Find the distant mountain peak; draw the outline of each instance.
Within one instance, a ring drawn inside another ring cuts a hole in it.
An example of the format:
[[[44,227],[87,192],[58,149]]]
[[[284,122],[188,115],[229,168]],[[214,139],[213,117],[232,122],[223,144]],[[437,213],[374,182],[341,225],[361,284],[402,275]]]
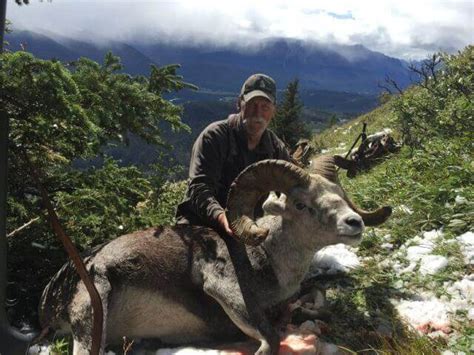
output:
[[[102,62],[105,52],[109,50],[121,57],[126,72],[133,74],[149,74],[150,64],[156,63],[162,65],[173,63],[182,63],[181,73],[187,81],[212,91],[236,91],[241,85],[243,80],[251,74],[257,72],[264,72],[274,77],[280,89],[284,88],[288,82],[296,78],[300,78],[300,88],[306,89],[355,92],[376,94],[379,90],[377,83],[383,81],[387,75],[397,81],[402,88],[410,83],[406,62],[370,50],[360,44],[348,45],[334,44],[330,45],[288,38],[274,37],[265,39],[257,45],[247,46],[219,46],[215,45],[153,42],[153,43],[114,41],[83,41],[56,35],[52,39],[49,35],[23,31],[16,31],[6,37],[12,44],[13,50],[19,50],[19,43],[27,42],[27,49],[42,58],[58,58],[64,60],[74,60],[81,55]]]

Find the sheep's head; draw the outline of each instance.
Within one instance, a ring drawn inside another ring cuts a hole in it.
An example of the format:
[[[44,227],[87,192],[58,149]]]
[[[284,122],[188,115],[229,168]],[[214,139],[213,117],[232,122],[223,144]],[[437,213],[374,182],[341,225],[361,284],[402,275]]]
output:
[[[283,223],[291,228],[305,244],[321,247],[331,244],[339,243],[352,244],[359,242],[364,227],[364,223],[361,217],[351,209],[344,199],[344,193],[339,186],[318,175],[312,175],[310,184],[307,188],[295,187],[286,194],[281,193],[278,197],[272,192],[262,206],[265,213],[270,215],[279,216],[283,219]]]
[[[388,206],[372,212],[364,211],[354,205],[348,198],[338,183],[333,157],[323,157],[317,165],[318,169],[311,174],[288,162],[277,160],[265,160],[254,164],[245,169],[237,178],[231,187],[228,200],[228,219],[237,238],[248,244],[255,245],[261,243],[268,236],[268,230],[257,226],[254,220],[253,211],[256,203],[262,196],[270,191],[279,191],[283,193],[280,198],[269,198],[264,207],[267,213],[279,215],[297,224],[305,230],[313,230],[318,231],[318,235],[323,238],[324,234],[341,237],[340,242],[348,243],[358,240],[365,225],[374,225],[379,224],[386,220],[392,211]],[[325,244],[325,240],[321,240],[321,244]]]

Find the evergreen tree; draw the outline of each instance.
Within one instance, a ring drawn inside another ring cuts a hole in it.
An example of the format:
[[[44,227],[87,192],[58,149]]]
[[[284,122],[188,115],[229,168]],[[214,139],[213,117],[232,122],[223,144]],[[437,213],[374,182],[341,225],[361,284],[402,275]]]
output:
[[[338,120],[336,114],[332,113],[328,121],[327,122],[326,128],[330,128],[338,124]]]
[[[39,169],[43,183],[67,233],[81,251],[123,234],[149,226],[171,223],[172,207],[177,204],[184,186],[171,186],[164,181],[170,172],[158,164],[144,173],[135,167],[120,167],[114,160],[106,159],[103,167],[78,170],[73,163],[76,159],[96,157],[106,145],[113,143],[126,143],[129,132],[151,144],[165,147],[167,143],[161,131],[167,126],[175,130],[189,129],[181,120],[182,109],[164,98],[162,94],[194,86],[184,82],[176,73],[180,65],[153,66],[149,77],[128,75],[121,72],[122,66],[118,57],[108,52],[102,65],[84,57],[67,66],[58,61],[41,60],[26,52],[0,54],[0,104],[10,117],[7,222],[10,280],[8,297],[18,299],[13,321],[18,322],[21,316],[35,318],[35,311],[42,287],[66,259],[66,254],[53,233],[47,219],[36,183],[32,179],[28,159]]]
[[[301,120],[301,116],[303,105],[299,98],[298,88],[299,82],[297,78],[288,84],[284,96],[282,104],[277,107],[277,112],[271,124],[271,128],[289,147],[293,148],[296,143],[302,138],[309,138],[310,132],[305,123]]]

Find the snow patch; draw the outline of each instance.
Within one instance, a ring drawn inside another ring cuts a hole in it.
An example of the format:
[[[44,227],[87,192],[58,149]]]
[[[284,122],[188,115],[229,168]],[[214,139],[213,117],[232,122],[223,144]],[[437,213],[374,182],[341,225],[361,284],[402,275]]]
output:
[[[458,205],[467,204],[468,200],[465,197],[458,195],[455,198],[455,204]]]
[[[455,282],[449,287],[447,287],[447,290],[455,299],[464,300],[474,304],[474,274],[470,274],[472,275],[465,276],[462,280]]]
[[[454,317],[457,311],[467,311],[467,319],[474,320],[474,274],[471,274],[456,282],[445,282],[443,288],[445,288],[447,295],[443,296],[439,299],[430,294],[426,293],[408,300],[407,299],[396,301],[392,300],[401,318],[411,325],[416,329],[433,337],[442,334],[447,334],[451,332],[451,318]]]
[[[46,345],[39,345],[38,344],[31,346],[28,350],[27,355],[48,355],[51,353],[50,348],[50,346]]]
[[[446,333],[449,333],[451,324],[448,314],[454,310],[448,304],[444,303],[439,300],[434,298],[435,299],[423,300],[402,300],[396,303],[395,306],[401,317],[416,329],[423,333],[429,333],[433,330],[440,330]]]
[[[446,268],[448,264],[448,260],[446,257],[437,255],[424,255],[421,259],[420,268],[419,270],[422,275],[433,275],[438,273]]]
[[[429,254],[434,249],[434,245],[430,245],[426,244],[427,245],[421,245],[408,247],[407,250],[407,258],[409,261],[413,261],[415,262],[420,260],[424,256]]]
[[[469,231],[457,237],[456,240],[460,243],[461,251],[463,254],[465,263],[468,264],[474,265],[474,233],[470,231]]]
[[[473,307],[468,310],[468,314],[467,316],[469,320],[474,321],[474,307]]]
[[[423,232],[422,237],[416,236],[406,243],[400,247],[400,251],[406,251],[406,257],[408,261],[412,262],[416,262],[422,259],[426,255],[430,254],[434,248],[436,241],[443,237],[443,232],[440,230],[434,230]]]
[[[397,274],[398,275],[404,274],[413,272],[417,265],[417,263],[415,262],[410,262],[408,266],[404,267],[398,262],[395,262],[392,267]]]
[[[341,243],[334,245],[328,246],[317,252],[313,258],[310,270],[310,274],[325,273],[332,274],[340,272],[347,272],[351,269],[358,267],[360,263],[359,259],[353,250],[347,245]]]
[[[382,245],[381,243],[381,248],[388,250],[393,250],[394,246],[392,243],[383,243]]]
[[[423,232],[423,239],[429,241],[434,241],[443,237],[444,235],[444,233],[440,230],[432,229],[434,230]]]
[[[455,312],[460,311],[465,312],[466,316],[470,320],[474,319],[474,273],[456,282],[448,281],[443,284],[442,296],[438,298],[431,294],[427,293],[415,296],[411,299],[392,300],[401,318],[420,332],[427,334],[431,337],[444,336],[452,331],[452,320],[459,316]],[[424,276],[438,273],[446,268],[449,262],[447,258],[443,256],[431,254],[437,244],[441,242],[445,243],[458,242],[467,262],[474,264],[474,233],[470,232],[465,233],[452,240],[443,241],[443,231],[434,229],[415,237],[400,247],[399,251],[393,254],[396,259],[391,266],[397,275],[413,272],[419,264],[419,273]],[[407,283],[398,279],[394,284],[395,289],[403,290]]]

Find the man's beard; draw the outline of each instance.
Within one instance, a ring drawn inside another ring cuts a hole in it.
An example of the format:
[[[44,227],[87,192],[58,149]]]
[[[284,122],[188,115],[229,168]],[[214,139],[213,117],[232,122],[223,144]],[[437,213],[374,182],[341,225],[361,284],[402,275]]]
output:
[[[244,119],[244,123],[249,124],[258,124],[262,125],[266,124],[266,120],[264,118],[260,117],[249,117]]]
[[[246,128],[247,134],[251,136],[260,136],[264,132],[267,127],[267,122],[264,118],[260,117],[254,117],[251,117],[244,119],[244,124]]]

